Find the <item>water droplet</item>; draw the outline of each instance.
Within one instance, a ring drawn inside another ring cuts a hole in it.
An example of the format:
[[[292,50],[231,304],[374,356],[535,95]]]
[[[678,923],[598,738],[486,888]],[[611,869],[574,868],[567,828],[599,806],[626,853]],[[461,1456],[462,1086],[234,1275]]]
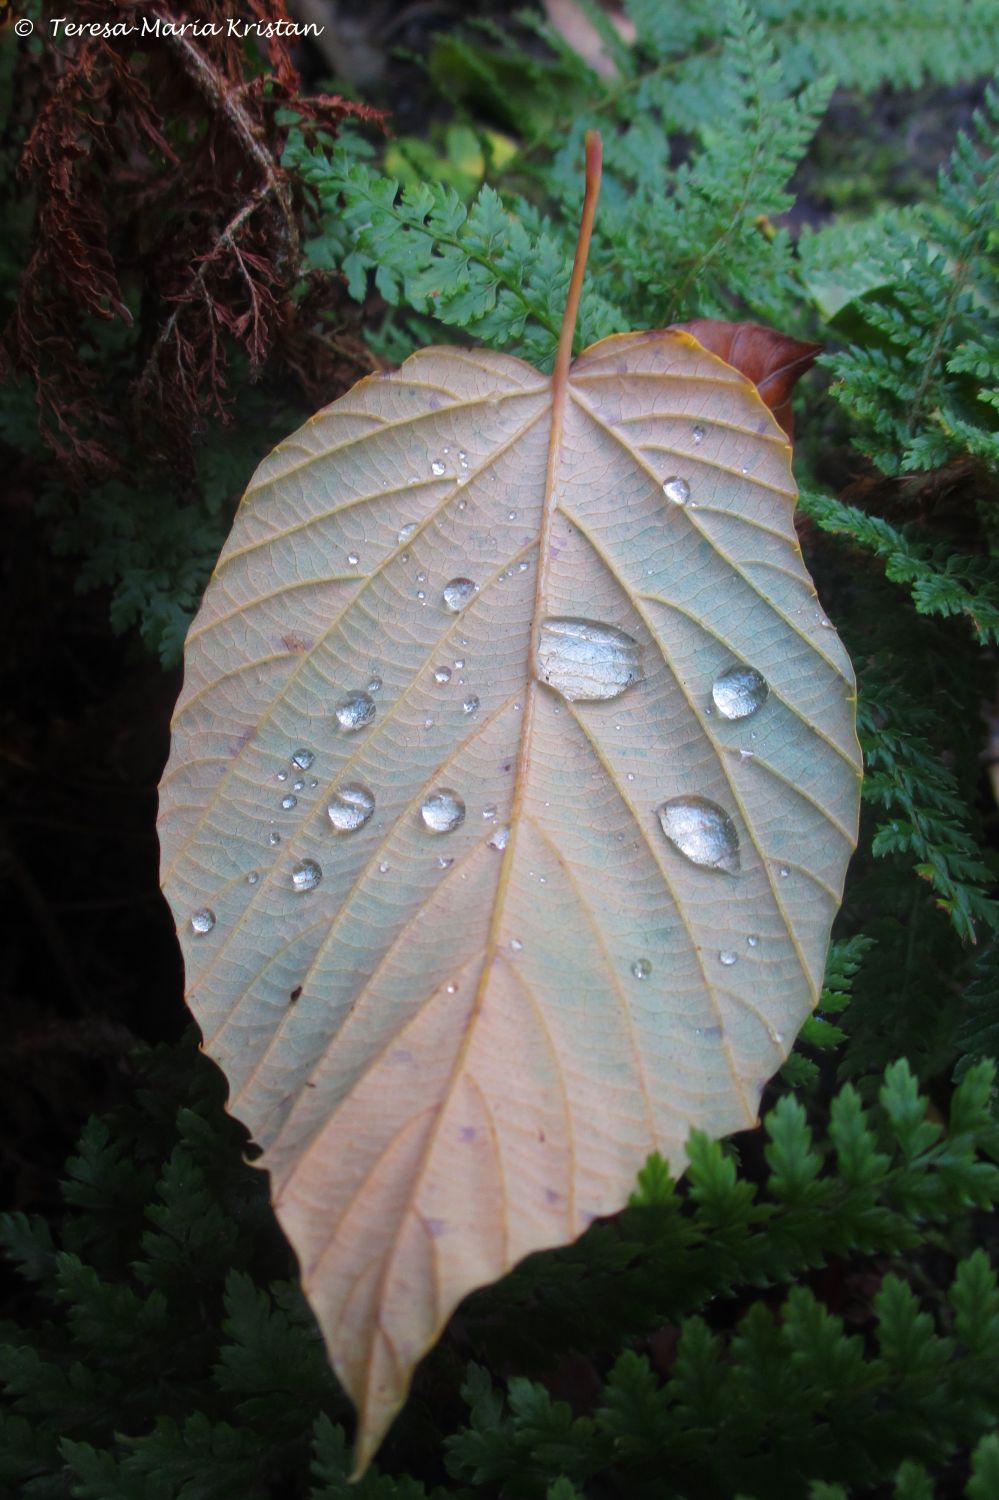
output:
[[[522,951],[523,947],[522,941],[514,937],[510,942],[510,946],[513,951],[518,952]]]
[[[190,927],[193,934],[204,935],[212,931],[216,924],[216,916],[210,908],[203,908],[193,913],[190,918]]]
[[[295,792],[299,792],[303,791],[305,787],[305,783],[303,779],[299,778],[293,782],[293,789]]]
[[[429,729],[433,727],[435,722],[434,717],[427,717],[424,721],[424,728]]]
[[[448,683],[451,677],[451,673],[450,669],[443,665],[436,667],[434,674],[434,678],[437,683],[442,685]]]
[[[293,795],[289,794],[280,800],[282,809],[289,811],[293,809],[297,806],[297,797]]]
[[[376,706],[368,693],[359,690],[349,694],[338,703],[335,710],[336,717],[341,729],[347,732],[358,731],[371,723],[375,716]]]
[[[667,499],[677,505],[685,505],[690,497],[690,487],[688,481],[678,476],[671,476],[663,482],[662,488]]]
[[[397,543],[401,545],[409,541],[416,531],[418,523],[414,521],[404,524],[400,529],[397,536]]]
[[[702,442],[706,434],[706,428],[701,424],[696,424],[692,430],[693,442],[698,445]]]
[[[779,1046],[783,1045],[785,1039],[783,1033],[768,1027],[768,1031],[771,1039],[775,1044]]]
[[[719,711],[726,719],[736,720],[748,717],[761,707],[769,695],[769,686],[762,674],[754,668],[741,663],[726,670],[715,679],[712,688],[713,700]]]
[[[465,658],[459,658],[454,660],[454,667],[458,670],[462,670],[465,666]]]
[[[426,601],[426,594],[424,590],[418,590],[416,593],[416,598],[421,601]]]
[[[442,476],[446,471],[446,466],[441,460],[435,460],[431,462],[431,471],[436,476]]]
[[[458,455],[459,466],[463,469],[468,469],[469,465],[467,455],[463,450],[459,450]]]
[[[515,509],[511,509],[508,513],[508,520],[512,521],[516,520],[518,512]]]
[[[488,846],[499,851],[504,850],[507,846],[509,840],[510,830],[509,826],[502,826],[494,831],[488,842]]]
[[[467,714],[473,713],[480,707],[480,699],[475,695],[471,695],[464,700],[462,705],[463,711]]]
[[[276,772],[276,779],[280,782],[286,781],[288,777],[288,772],[284,770]]]
[[[378,866],[379,873],[384,875],[390,871],[390,865],[385,861],[381,861]]]
[[[439,868],[444,869],[450,868],[454,863],[453,857],[440,856],[437,860],[437,864]]]
[[[271,847],[275,847],[279,845],[281,841],[281,835],[275,831],[271,831],[268,836],[268,843]]]
[[[497,806],[494,804],[488,804],[483,807],[482,816],[484,820],[491,820],[495,818],[497,814]]]
[[[735,874],[740,870],[739,840],[734,823],[720,806],[700,796],[682,796],[667,801],[659,807],[658,814],[663,831],[672,844],[695,865]]]
[[[423,823],[428,830],[436,834],[443,834],[451,832],[463,822],[465,817],[465,805],[458,793],[449,788],[439,788],[424,799],[421,809],[421,816]]]
[[[754,752],[744,748],[740,748],[739,752],[740,760],[747,761],[754,759]]]
[[[525,572],[529,569],[530,565],[529,560],[521,560],[518,565],[518,571]]]
[[[778,868],[778,874],[780,878],[785,879],[790,876],[790,871],[789,866],[783,865]]]
[[[313,752],[306,748],[300,748],[294,752],[291,758],[291,764],[299,770],[305,771],[311,768],[315,760],[315,756]]]
[[[306,858],[292,869],[291,881],[293,889],[299,893],[309,892],[317,887],[322,878],[322,869],[316,861]]]
[[[316,789],[318,786],[318,781],[314,778],[310,778],[309,785],[310,789]]]
[[[355,553],[350,553],[347,558],[348,566],[355,567],[359,565],[359,555]]]
[[[453,982],[449,982],[446,986],[446,993],[453,995],[457,990],[457,986]]]
[[[642,677],[641,648],[633,638],[614,626],[579,618],[547,617],[541,625],[534,669],[541,680],[551,685],[569,701],[614,699]]]
[[[463,499],[458,502],[456,509],[460,512],[463,512],[466,508],[468,502]]]
[[[367,690],[369,694],[373,694],[379,692],[383,686],[382,679],[377,676],[373,676],[369,681],[367,685]]]
[[[327,814],[333,828],[338,832],[353,832],[365,825],[373,814],[375,807],[375,797],[367,787],[358,783],[348,783],[336,789],[327,808]]]
[[[725,966],[733,966],[737,961],[737,954],[729,950],[722,950],[718,955],[720,963]]]
[[[459,613],[470,601],[478,590],[478,585],[469,579],[460,577],[453,579],[444,586],[443,593],[443,603],[450,612]]]
[[[631,966],[631,972],[636,979],[641,980],[647,979],[652,974],[652,963],[646,958],[642,958],[634,961]]]
[[[260,877],[258,872],[254,870],[248,873],[246,877],[246,883],[251,886],[256,885],[259,881]]]
[[[758,946],[759,942],[759,937],[756,935],[749,935],[746,940],[748,947],[754,948]]]

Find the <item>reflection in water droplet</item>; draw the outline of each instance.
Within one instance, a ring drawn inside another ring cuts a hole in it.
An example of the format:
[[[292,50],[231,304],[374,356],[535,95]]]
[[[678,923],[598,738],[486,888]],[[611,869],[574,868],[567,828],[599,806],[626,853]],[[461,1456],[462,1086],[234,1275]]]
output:
[[[454,660],[454,667],[459,670],[463,669],[465,665],[465,658],[458,658]]]
[[[254,870],[248,873],[246,877],[246,883],[251,886],[256,885],[259,881],[259,872]]]
[[[590,620],[571,617],[547,617],[541,624],[534,668],[540,680],[549,684],[570,701],[603,700],[614,699],[642,677],[641,648],[635,640],[617,627]]]
[[[385,860],[379,863],[378,869],[379,873],[384,875],[390,871],[390,865]]]
[[[310,769],[314,762],[315,758],[314,753],[310,750],[306,748],[300,748],[294,752],[291,758],[291,764],[298,769],[304,771]]]
[[[442,685],[448,683],[451,677],[451,670],[445,666],[441,665],[436,668],[434,672],[434,678],[437,683]]]
[[[783,1033],[768,1027],[768,1032],[771,1039],[775,1044],[779,1046],[783,1045],[785,1039]]]
[[[375,716],[376,707],[368,692],[357,690],[344,698],[336,705],[335,714],[341,729],[348,732],[358,731],[371,723]]]
[[[739,844],[737,831],[732,821],[721,807],[705,798],[697,796],[683,796],[666,801],[657,811],[664,832],[671,843],[695,865],[719,870],[734,875],[740,870]]]
[[[462,705],[463,711],[467,714],[474,713],[480,705],[480,700],[476,695],[471,695],[464,700]]]
[[[275,847],[281,843],[281,835],[275,831],[271,831],[268,836],[268,844],[273,847]]]
[[[460,468],[464,469],[468,469],[469,465],[467,455],[463,450],[459,450],[458,455],[458,460]]]
[[[482,810],[482,815],[483,819],[488,820],[494,819],[497,814],[497,808],[496,804],[486,804]]]
[[[322,869],[316,861],[309,859],[305,859],[295,866],[292,872],[291,879],[292,887],[296,892],[303,893],[315,889],[322,879]]]
[[[741,663],[726,670],[715,679],[712,688],[712,697],[720,713],[729,720],[738,720],[752,715],[763,705],[769,694],[769,686],[762,674],[754,668]]]
[[[465,817],[465,805],[458,793],[449,788],[439,788],[425,798],[421,808],[421,818],[426,828],[437,835],[451,832],[463,822]]]
[[[488,842],[488,846],[499,851],[504,850],[507,846],[509,840],[510,830],[509,826],[503,826],[495,830]]]
[[[293,783],[293,790],[297,792],[304,790],[305,784],[304,779],[298,778]]]
[[[698,445],[702,442],[706,434],[706,428],[701,424],[696,424],[692,430],[693,442]]]
[[[448,581],[443,590],[443,601],[445,606],[450,612],[458,613],[468,604],[478,590],[478,585],[469,579],[461,577]]]
[[[197,935],[204,935],[212,931],[216,924],[216,918],[214,912],[208,908],[203,908],[193,913],[190,918],[190,927],[192,932]]]
[[[525,572],[529,569],[530,565],[528,560],[521,560],[518,565],[518,571]]]
[[[334,830],[341,832],[352,832],[362,827],[371,817],[375,808],[375,797],[367,787],[358,783],[348,783],[336,789],[327,808],[327,814]]]
[[[381,690],[383,685],[381,677],[373,676],[369,681],[367,685],[367,690],[369,694],[374,694]]]
[[[512,938],[510,942],[511,949],[516,952],[522,951],[523,947],[523,942],[516,938]]]
[[[441,461],[435,460],[431,462],[431,471],[436,476],[442,476],[446,471],[446,465]]]
[[[652,963],[646,958],[642,958],[634,961],[631,966],[631,973],[636,979],[643,980],[647,979],[652,974]]]
[[[283,782],[287,780],[288,776],[288,771],[283,770],[276,772],[276,778],[279,782]]]
[[[288,794],[281,801],[281,808],[287,811],[294,809],[297,805],[297,799],[294,795]]]
[[[664,481],[662,487],[666,498],[676,505],[685,505],[690,497],[690,486],[686,480],[677,476],[671,476]]]
[[[749,935],[746,940],[749,947],[755,948],[759,943],[759,937],[756,935]]]
[[[725,966],[731,966],[737,963],[737,954],[729,950],[723,950],[718,955],[720,963]]]
[[[440,856],[437,860],[437,864],[439,868],[444,869],[450,868],[454,863],[453,857]]]
[[[780,878],[785,879],[790,876],[790,871],[789,866],[783,865],[779,867],[778,873]]]
[[[425,602],[426,598],[426,594],[424,590],[418,590],[416,593],[416,598],[422,602]]]
[[[508,520],[512,521],[516,520],[518,512],[513,508],[512,510],[508,511]]]
[[[417,529],[418,522],[413,521],[404,524],[400,529],[397,536],[397,540],[398,544],[405,544],[413,535]]]
[[[352,567],[358,566],[360,560],[358,554],[354,553],[349,553],[347,559],[348,565]]]

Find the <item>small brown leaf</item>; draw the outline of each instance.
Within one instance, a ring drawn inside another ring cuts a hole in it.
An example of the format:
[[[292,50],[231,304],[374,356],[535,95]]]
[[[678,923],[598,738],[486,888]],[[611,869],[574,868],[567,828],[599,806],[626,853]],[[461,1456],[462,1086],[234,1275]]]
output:
[[[722,359],[753,381],[760,395],[790,439],[793,438],[792,390],[798,379],[810,369],[822,348],[821,344],[801,341],[759,324],[700,318],[672,326],[691,333],[705,349]]]

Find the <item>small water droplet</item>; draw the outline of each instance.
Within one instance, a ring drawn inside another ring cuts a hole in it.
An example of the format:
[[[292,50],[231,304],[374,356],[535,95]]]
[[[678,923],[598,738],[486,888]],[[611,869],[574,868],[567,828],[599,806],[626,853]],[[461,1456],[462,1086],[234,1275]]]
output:
[[[510,946],[513,951],[518,952],[522,951],[523,947],[522,941],[516,938],[512,938],[510,941]]]
[[[306,748],[300,748],[294,752],[291,758],[291,764],[299,770],[305,771],[311,768],[315,760],[315,756],[313,752]]]
[[[747,761],[754,759],[754,752],[744,748],[740,748],[739,752],[740,760]]]
[[[759,937],[756,935],[749,935],[746,940],[748,947],[754,948],[758,946],[759,942]]]
[[[268,836],[268,843],[271,847],[275,847],[279,845],[281,841],[281,835],[275,831],[271,831]]]
[[[375,717],[376,707],[370,695],[366,691],[356,690],[345,697],[336,705],[335,714],[341,729],[347,732],[355,732],[367,726]]]
[[[293,809],[297,806],[297,797],[293,795],[289,794],[280,800],[282,809],[289,811]]]
[[[690,497],[690,486],[686,479],[676,476],[671,476],[663,482],[662,489],[667,499],[677,505],[685,505]]]
[[[327,808],[327,814],[332,827],[338,832],[353,832],[365,825],[373,814],[375,807],[375,797],[367,787],[359,783],[348,783],[336,789]]]
[[[471,695],[464,700],[462,705],[463,711],[467,714],[473,713],[480,707],[480,699],[475,695]]]
[[[644,980],[651,976],[652,970],[652,963],[646,958],[642,958],[634,961],[631,966],[631,972],[634,977],[639,980]]]
[[[424,799],[421,809],[421,816],[424,826],[434,834],[443,834],[451,832],[463,822],[465,817],[465,805],[458,793],[449,788],[439,788]]]
[[[431,462],[431,471],[436,476],[442,476],[446,471],[446,466],[441,460],[435,460]]]
[[[778,873],[780,878],[785,879],[790,876],[790,868],[785,865],[779,866]]]
[[[314,778],[310,778],[309,785],[310,789],[316,789],[318,786],[318,780]]]
[[[295,866],[292,872],[291,881],[294,891],[301,893],[307,892],[316,888],[322,879],[322,869],[316,861],[309,859],[305,859]]]
[[[737,720],[750,716],[761,707],[769,695],[769,686],[763,674],[742,662],[722,672],[715,680],[712,687],[713,700],[719,711],[726,719]]]
[[[823,617],[819,619],[819,624],[821,628],[828,629],[832,629],[834,628],[831,621]]]
[[[439,868],[444,869],[450,868],[454,863],[453,857],[440,856],[437,860],[437,864]]]
[[[529,569],[530,565],[529,560],[521,560],[518,565],[518,571],[525,572]]]
[[[504,850],[507,846],[509,840],[510,830],[509,826],[502,826],[494,831],[488,841],[488,846],[499,851]]]
[[[443,665],[436,667],[434,674],[434,678],[437,683],[442,685],[448,683],[451,677],[451,673],[450,669]]]
[[[435,722],[434,717],[427,717],[424,721],[424,728],[429,729],[433,727]]]
[[[665,835],[673,845],[695,865],[735,874],[740,870],[740,861],[738,834],[732,821],[720,806],[700,796],[682,796],[667,801],[658,808],[658,816]]]
[[[693,442],[698,445],[702,442],[706,434],[706,428],[701,424],[696,424],[692,430]]]
[[[259,872],[254,870],[248,873],[246,877],[246,883],[251,886],[256,885],[259,881]]]
[[[467,455],[463,450],[458,450],[458,458],[459,466],[463,469],[468,469],[469,465]]]
[[[453,995],[457,990],[457,986],[452,981],[446,985],[446,993]]]
[[[204,935],[212,931],[216,924],[216,917],[213,911],[207,907],[194,912],[190,918],[190,927],[193,934]]]
[[[464,512],[468,502],[463,499],[458,502],[456,509],[460,512]]]
[[[730,950],[722,950],[718,955],[720,963],[725,966],[733,966],[737,961],[737,954]]]
[[[454,667],[458,670],[462,670],[465,666],[465,658],[458,658],[454,660]]]
[[[400,529],[397,535],[397,543],[401,545],[409,541],[416,531],[418,523],[413,521],[404,524]]]
[[[511,509],[508,513],[508,520],[512,521],[516,520],[518,513],[515,509]]]
[[[349,553],[347,559],[348,565],[352,567],[358,566],[360,561],[359,555],[355,553]]]
[[[391,866],[385,861],[381,861],[378,866],[378,872],[383,875],[389,872]]]
[[[470,601],[478,590],[478,585],[469,579],[461,577],[450,580],[445,586],[442,594],[444,606],[452,613],[459,613]]]
[[[535,662],[535,670],[541,681],[548,683],[570,701],[591,701],[614,699],[642,677],[641,648],[635,640],[617,627],[589,620],[571,617],[547,617],[541,624]]]
[[[367,690],[369,694],[373,694],[379,692],[383,686],[382,679],[377,676],[372,676],[367,685]]]
[[[298,778],[293,783],[293,789],[295,792],[299,792],[303,791],[305,787],[304,779]]]
[[[482,816],[484,820],[491,820],[495,818],[497,814],[497,806],[494,804],[488,804],[483,807]]]
[[[421,601],[426,601],[426,594],[424,590],[418,590],[416,593],[416,598]]]
[[[288,777],[288,772],[284,770],[276,772],[276,779],[280,782],[286,781]]]
[[[771,1039],[776,1045],[781,1046],[783,1045],[785,1039],[783,1033],[777,1030],[768,1027],[768,1031]]]

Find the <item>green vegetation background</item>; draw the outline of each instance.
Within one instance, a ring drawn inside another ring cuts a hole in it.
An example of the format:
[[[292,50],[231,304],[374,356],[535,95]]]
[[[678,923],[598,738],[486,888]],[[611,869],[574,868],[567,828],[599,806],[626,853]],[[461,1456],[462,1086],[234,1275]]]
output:
[[[394,59],[369,103],[406,95],[394,137],[367,121],[309,112],[308,91],[254,45],[212,61],[264,111],[285,233],[244,246],[243,278],[210,280],[243,231],[246,168],[213,154],[219,200],[199,209],[217,240],[162,269],[165,237],[145,218],[135,158],[115,149],[100,83],[118,64],[99,52],[87,64],[69,163],[108,222],[83,216],[84,198],[18,166],[53,88],[52,59],[0,32],[0,294],[6,326],[0,420],[10,529],[5,778],[20,804],[4,827],[6,905],[24,921],[7,980],[3,1179],[14,1207],[0,1230],[13,1269],[0,1334],[0,1487],[11,1496],[124,1500],[460,1496],[822,1500],[999,1495],[999,1299],[994,1268],[999,1141],[990,1055],[999,1051],[997,821],[989,745],[999,633],[999,100],[987,83],[999,60],[999,14],[991,0],[628,1],[634,42],[583,3],[614,67],[598,76],[536,12],[414,31],[421,56]],[[866,811],[820,1006],[766,1097],[764,1129],[721,1145],[694,1139],[691,1170],[679,1187],[653,1159],[626,1213],[468,1300],[423,1368],[375,1472],[348,1488],[350,1422],[238,1127],[223,1113],[224,1087],[183,1027],[176,956],[155,892],[152,801],[184,633],[245,481],[268,445],[370,368],[428,342],[476,340],[545,365],[554,352],[581,196],[582,134],[602,130],[606,173],[578,341],[701,315],[766,322],[827,350],[798,396],[796,450],[805,556],[858,668]],[[142,98],[145,162],[164,176],[201,161],[213,106],[190,99],[158,143]],[[43,323],[41,291],[65,295],[85,262],[94,281],[57,331]],[[44,259],[68,202],[84,249]],[[56,1157],[95,1103],[108,1106],[86,1126],[55,1198]],[[180,243],[198,227],[199,203],[164,197]],[[126,49],[120,55],[155,102],[163,79]]]

